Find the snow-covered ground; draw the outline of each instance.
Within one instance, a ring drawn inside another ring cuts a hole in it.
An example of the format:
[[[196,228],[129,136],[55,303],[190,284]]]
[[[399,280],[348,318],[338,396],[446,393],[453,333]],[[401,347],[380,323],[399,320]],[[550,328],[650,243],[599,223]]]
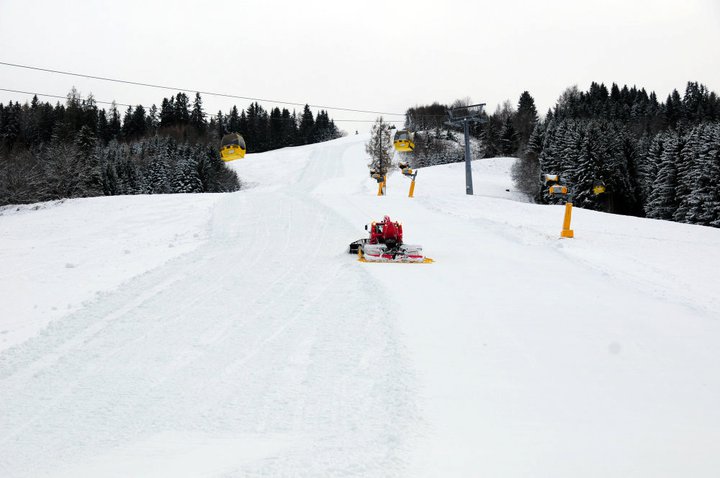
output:
[[[559,239],[563,207],[528,204],[513,188],[508,174],[513,159],[478,160],[473,163],[475,196],[466,196],[463,163],[420,169],[414,199],[406,198],[410,180],[397,173],[390,176],[387,197],[376,197],[376,184],[368,178],[363,134],[326,143],[251,155],[232,164],[249,188],[234,194],[145,196],[84,199],[0,210],[0,477],[257,476],[443,476],[564,477],[593,476],[712,477],[720,467],[720,303],[714,278],[720,268],[720,230],[574,209],[575,239]],[[386,214],[403,222],[407,242],[421,244],[435,263],[426,265],[364,264],[344,252],[348,243],[365,235],[363,225]]]

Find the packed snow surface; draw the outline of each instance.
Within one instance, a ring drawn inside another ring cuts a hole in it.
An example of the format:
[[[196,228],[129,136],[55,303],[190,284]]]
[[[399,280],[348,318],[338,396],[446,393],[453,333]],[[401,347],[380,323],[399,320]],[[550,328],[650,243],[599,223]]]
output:
[[[250,155],[231,164],[247,187],[233,194],[145,196],[82,199],[0,210],[0,477],[184,477],[322,476],[499,477],[717,476],[720,464],[720,301],[716,279],[720,264],[720,230],[573,209],[574,239],[559,239],[564,207],[533,205],[513,190],[509,172],[513,158],[474,161],[474,196],[466,195],[463,163],[420,169],[414,198],[407,198],[409,180],[396,172],[389,177],[388,196],[376,197],[377,186],[368,176],[363,134],[321,144]],[[421,244],[433,264],[363,264],[345,252],[348,243],[366,235],[363,225],[386,214],[403,223],[406,243]]]

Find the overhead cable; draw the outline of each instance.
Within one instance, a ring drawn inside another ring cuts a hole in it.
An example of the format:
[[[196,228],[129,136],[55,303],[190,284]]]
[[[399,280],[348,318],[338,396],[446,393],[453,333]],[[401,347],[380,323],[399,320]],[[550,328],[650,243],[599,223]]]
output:
[[[51,94],[40,93],[4,88],[0,88],[0,91],[31,95],[61,99],[66,100],[68,96],[63,96]],[[121,106],[134,107],[133,105],[122,103],[97,100],[93,98],[94,103]],[[375,122],[375,120],[369,120],[361,119],[363,120],[349,119],[330,119],[334,122]],[[405,120],[387,120],[386,123],[401,123]],[[217,118],[216,114],[206,114],[205,115],[211,118]],[[279,120],[283,120],[283,118],[277,118],[269,117],[270,121]],[[87,100],[87,98],[78,97],[79,100]]]
[[[305,106],[306,103],[293,102],[269,99],[206,91],[196,89],[182,88],[119,79],[52,69],[6,62],[0,61],[0,65],[31,70],[47,72],[51,73],[85,78],[131,85],[176,91],[195,92],[205,95],[248,100],[253,101],[299,106]],[[342,107],[336,107],[311,104],[306,104],[310,107],[321,109],[361,113],[378,114],[392,116],[405,116],[405,113],[399,113],[383,112]]]

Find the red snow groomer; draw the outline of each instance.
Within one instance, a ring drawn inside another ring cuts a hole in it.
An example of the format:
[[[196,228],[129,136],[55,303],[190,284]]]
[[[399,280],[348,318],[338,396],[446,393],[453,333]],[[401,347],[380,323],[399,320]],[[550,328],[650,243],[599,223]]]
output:
[[[402,226],[398,221],[393,221],[386,215],[381,222],[373,222],[364,228],[370,232],[370,237],[352,242],[349,247],[349,253],[358,255],[358,260],[365,262],[389,262],[412,263],[429,263],[433,261],[422,254],[422,246],[416,245],[408,245],[403,243],[403,231]]]

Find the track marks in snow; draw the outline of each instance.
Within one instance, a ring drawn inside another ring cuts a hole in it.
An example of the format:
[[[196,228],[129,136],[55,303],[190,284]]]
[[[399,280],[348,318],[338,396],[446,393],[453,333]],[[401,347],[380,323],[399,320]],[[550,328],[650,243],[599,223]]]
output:
[[[350,257],[338,251],[337,245],[346,243],[344,220],[312,198],[316,184],[340,172],[343,146],[323,150],[308,163],[299,181],[282,191],[251,190],[222,197],[213,210],[206,244],[157,268],[96,299],[80,311],[55,322],[38,336],[0,356],[0,401],[6,405],[0,418],[0,466],[10,476],[35,476],[71,470],[82,474],[85,465],[93,462],[93,472],[111,476],[114,472],[110,463],[104,470],[96,458],[122,451],[131,454],[158,436],[192,434],[227,437],[241,443],[252,435],[283,436],[284,446],[264,456],[224,464],[228,476],[290,475],[304,469],[311,476],[389,476],[403,469],[416,422],[414,377],[397,333],[392,300]]]

